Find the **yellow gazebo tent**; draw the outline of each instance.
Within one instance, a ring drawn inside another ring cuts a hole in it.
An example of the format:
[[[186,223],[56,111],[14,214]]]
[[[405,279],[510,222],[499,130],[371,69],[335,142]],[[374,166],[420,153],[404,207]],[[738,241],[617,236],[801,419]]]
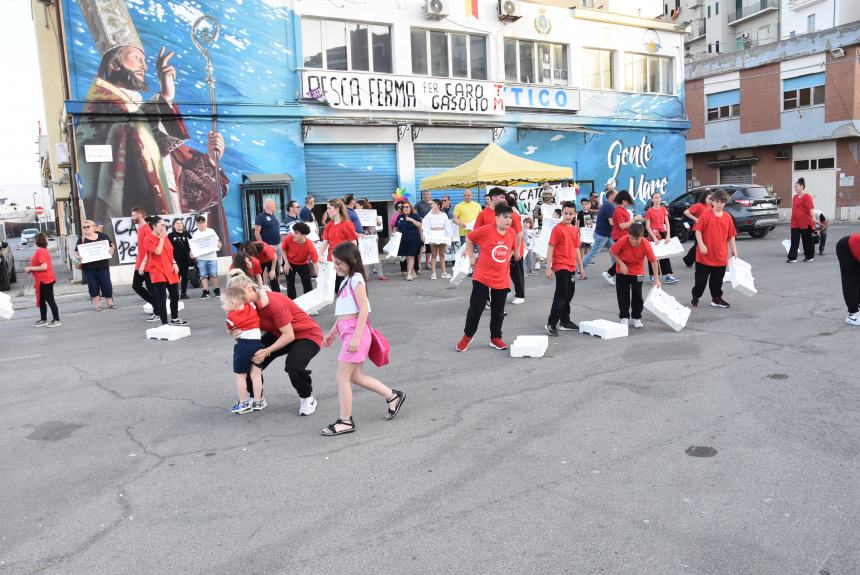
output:
[[[470,161],[449,170],[422,180],[420,186],[421,190],[475,187],[481,185],[495,185],[514,186],[545,181],[573,180],[572,168],[553,165],[527,159],[509,153],[494,143],[490,143],[483,151]]]

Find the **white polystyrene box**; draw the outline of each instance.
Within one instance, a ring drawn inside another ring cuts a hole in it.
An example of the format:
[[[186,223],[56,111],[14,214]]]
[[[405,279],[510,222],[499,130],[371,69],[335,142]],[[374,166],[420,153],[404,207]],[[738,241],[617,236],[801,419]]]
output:
[[[455,286],[460,284],[468,275],[471,270],[471,265],[468,258],[461,257],[465,250],[465,244],[457,250],[455,255],[454,264],[452,271],[452,277],[449,282]]]
[[[677,237],[672,237],[667,243],[662,242],[655,243],[650,241],[655,257],[659,260],[685,254],[686,251]]]
[[[510,347],[510,357],[543,357],[548,349],[548,336],[544,335],[536,336],[517,336]]]
[[[7,319],[11,319],[14,314],[14,311],[10,302],[8,305],[2,301],[0,301],[0,318]]]
[[[790,247],[791,243],[789,239],[786,239],[781,242],[781,243],[787,254],[790,250]]]
[[[145,303],[143,306],[144,313],[149,314],[155,313],[152,306],[148,303]],[[178,306],[178,311],[183,311],[185,307],[183,301],[179,301]],[[168,300],[167,307],[169,313],[170,305]]]
[[[317,312],[324,307],[332,303],[325,298],[317,288],[298,297],[294,301],[302,310],[309,314]]]
[[[644,308],[651,312],[675,331],[679,331],[684,328],[691,313],[691,309],[684,306],[678,302],[676,298],[672,296],[660,288],[654,287],[650,291],[644,302]]]
[[[591,335],[600,337],[605,340],[628,336],[628,326],[615,322],[602,319],[585,321],[579,323],[579,329],[580,333],[586,333]]]
[[[189,327],[182,326],[163,325],[155,328],[146,329],[146,336],[148,339],[172,341],[191,336],[191,331]]]
[[[751,297],[757,293],[752,273],[750,264],[738,258],[731,258],[729,262],[728,273],[733,288],[743,294]]]

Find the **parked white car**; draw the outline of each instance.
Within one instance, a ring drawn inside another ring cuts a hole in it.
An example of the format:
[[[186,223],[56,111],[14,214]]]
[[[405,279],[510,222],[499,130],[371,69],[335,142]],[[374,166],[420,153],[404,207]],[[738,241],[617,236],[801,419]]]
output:
[[[35,228],[27,228],[22,231],[21,236],[21,244],[25,245],[30,243],[40,231]]]

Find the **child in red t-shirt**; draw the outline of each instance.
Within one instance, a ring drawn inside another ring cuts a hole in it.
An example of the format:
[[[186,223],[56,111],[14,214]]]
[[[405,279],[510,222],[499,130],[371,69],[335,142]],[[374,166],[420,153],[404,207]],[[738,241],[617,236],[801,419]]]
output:
[[[845,322],[850,325],[860,326],[860,233],[856,233],[849,236],[845,236],[838,241],[836,247],[836,252],[839,262],[843,296],[848,312]]]
[[[689,229],[694,232],[696,223],[705,213],[710,211],[712,205],[710,193],[705,193],[696,204],[694,204],[684,211],[683,215],[692,221],[692,225]],[[693,245],[683,259],[684,263],[689,268],[695,264],[697,244],[694,241]]]
[[[262,268],[258,259],[243,250],[241,250],[233,255],[231,264],[229,269],[240,269],[257,283],[257,286],[264,287],[262,275]]]
[[[643,221],[642,215],[638,215],[632,216],[629,210],[635,203],[631,194],[626,190],[621,190],[615,196],[613,201],[616,205],[615,209],[609,221],[612,227],[610,235],[612,242],[616,242],[628,234],[630,228],[634,223]],[[615,285],[616,265],[613,263],[602,275],[611,285]]]
[[[267,405],[262,395],[263,384],[261,367],[253,363],[253,355],[264,347],[261,340],[262,334],[256,306],[246,300],[244,287],[233,286],[225,289],[221,297],[222,307],[227,314],[227,332],[232,334],[234,330],[240,330],[240,334],[236,339],[233,351],[233,370],[236,377],[236,386],[238,394],[238,401],[231,409],[232,413],[243,414],[264,409]],[[248,398],[246,379],[249,373],[253,388],[254,399]]]
[[[645,222],[647,235],[655,244],[664,240],[668,242],[670,238],[670,234],[668,210],[662,203],[662,195],[659,191],[651,194],[652,206],[646,211]],[[669,258],[664,258],[659,261],[659,272],[664,274],[664,282],[667,284],[674,284],[680,282],[673,275],[671,262]],[[654,284],[654,270],[650,263],[648,264],[649,281]]]
[[[508,349],[502,338],[502,327],[506,297],[510,283],[510,261],[517,247],[517,238],[511,226],[513,215],[512,209],[502,201],[495,206],[495,225],[486,225],[475,229],[467,235],[466,246],[462,257],[469,257],[474,270],[472,282],[472,291],[463,336],[456,346],[456,350],[460,352],[466,351],[477,330],[481,316],[489,299],[491,308],[490,335],[490,347],[501,350]],[[480,247],[480,258],[475,258],[474,246]]]
[[[559,328],[563,330],[578,330],[578,326],[570,320],[570,304],[575,292],[575,269],[581,269],[581,276],[584,280],[586,272],[582,265],[582,255],[578,227],[573,223],[577,216],[576,205],[573,201],[565,201],[562,206],[562,221],[555,226],[550,235],[546,261],[546,278],[552,280],[555,273],[556,286],[550,312],[545,329],[550,336],[557,337]]]
[[[695,277],[695,284],[692,290],[692,307],[699,307],[699,298],[703,295],[706,284],[709,285],[712,300],[711,307],[729,308],[729,304],[722,298],[722,286],[728,260],[727,244],[731,246],[732,257],[738,257],[735,239],[736,231],[731,215],[723,211],[729,195],[721,189],[711,195],[712,209],[703,213],[695,225],[697,247]]]
[[[40,319],[33,323],[32,327],[58,327],[62,325],[59,316],[58,308],[54,297],[53,290],[56,280],[50,254],[47,249],[47,237],[42,233],[38,233],[34,240],[37,248],[30,260],[30,265],[24,268],[25,273],[29,273],[33,276],[36,299],[36,304],[40,311]],[[47,322],[47,310],[49,306],[52,313],[52,322]]]
[[[610,249],[610,253],[616,263],[616,292],[619,309],[619,317],[623,325],[631,325],[635,328],[643,328],[641,316],[644,305],[642,294],[642,287],[645,271],[645,259],[654,264],[656,259],[649,242],[643,238],[644,232],[644,226],[640,223],[636,222],[628,228],[628,234],[620,238]],[[660,288],[660,280],[658,275],[655,279],[655,286]]]
[[[311,265],[317,264],[319,256],[314,244],[306,238],[311,231],[309,226],[303,222],[298,222],[293,225],[290,233],[284,237],[281,247],[284,259],[283,268],[286,275],[287,287],[287,294],[290,299],[296,299],[297,295],[295,284],[295,278],[298,273],[302,284],[303,293],[307,293],[313,289],[311,277]]]

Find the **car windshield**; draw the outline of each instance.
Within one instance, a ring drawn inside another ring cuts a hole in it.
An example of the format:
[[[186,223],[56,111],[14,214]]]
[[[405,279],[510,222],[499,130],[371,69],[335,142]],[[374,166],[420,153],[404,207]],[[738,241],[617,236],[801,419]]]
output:
[[[736,195],[743,195],[752,199],[758,200],[771,198],[771,195],[766,188],[759,186],[750,186],[737,191]]]

